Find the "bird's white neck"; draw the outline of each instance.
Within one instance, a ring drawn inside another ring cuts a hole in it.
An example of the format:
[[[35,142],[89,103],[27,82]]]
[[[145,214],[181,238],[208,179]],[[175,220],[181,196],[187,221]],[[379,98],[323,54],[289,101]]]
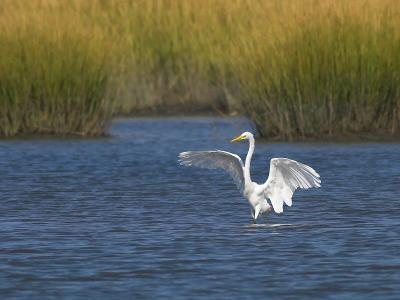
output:
[[[255,141],[253,136],[252,136],[248,139],[249,141],[249,149],[246,157],[244,169],[244,175],[245,183],[247,184],[251,183],[250,168],[251,161],[255,146]]]

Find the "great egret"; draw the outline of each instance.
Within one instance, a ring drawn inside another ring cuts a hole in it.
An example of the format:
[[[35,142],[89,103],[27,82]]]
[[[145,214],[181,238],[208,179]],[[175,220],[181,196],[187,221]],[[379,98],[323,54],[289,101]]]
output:
[[[255,140],[253,134],[249,132],[245,132],[230,141],[231,143],[245,140],[249,140],[249,147],[244,166],[241,159],[238,155],[228,152],[219,150],[211,151],[193,151],[183,152],[179,154],[179,161],[181,165],[188,166],[194,166],[211,169],[222,169],[228,172],[234,180],[236,184],[250,204],[250,210],[254,223],[260,214],[271,211],[271,207],[267,200],[269,199],[275,212],[282,213],[284,203],[288,206],[292,206],[292,198],[294,191],[298,188],[307,189],[313,187],[319,188],[321,183],[319,174],[311,167],[293,160],[286,158],[271,158],[269,175],[265,183],[261,184],[257,184],[251,180],[250,171],[250,165],[255,146]]]

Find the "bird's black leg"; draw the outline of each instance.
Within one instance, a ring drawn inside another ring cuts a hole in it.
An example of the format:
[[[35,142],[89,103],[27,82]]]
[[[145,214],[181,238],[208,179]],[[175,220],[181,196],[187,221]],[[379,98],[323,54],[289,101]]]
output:
[[[257,224],[255,217],[254,211],[253,210],[251,206],[250,205],[250,209],[252,218],[253,224]]]

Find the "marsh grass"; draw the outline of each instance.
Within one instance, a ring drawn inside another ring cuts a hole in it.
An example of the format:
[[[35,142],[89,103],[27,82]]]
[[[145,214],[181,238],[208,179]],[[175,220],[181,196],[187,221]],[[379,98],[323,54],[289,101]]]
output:
[[[235,75],[235,82],[240,82],[243,107],[248,115],[255,123],[261,135],[279,137],[286,139],[341,135],[350,133],[375,132],[394,134],[398,131],[400,114],[399,108],[400,64],[400,31],[399,6],[392,2],[358,1],[343,2],[313,1],[312,10],[306,10],[307,5],[295,7],[293,12],[287,12],[284,32],[279,28],[272,28],[263,45],[258,38],[246,42],[238,51],[242,55],[240,63],[231,64]]]
[[[0,135],[9,135],[29,132],[62,134],[73,133],[88,135],[103,133],[113,112],[128,114],[141,112],[154,113],[199,111],[205,110],[237,111],[250,117],[262,136],[290,139],[363,132],[386,132],[394,135],[399,130],[400,36],[400,3],[394,1],[358,0],[349,1],[311,0],[294,1],[286,0],[187,0],[183,1],[161,0],[112,1],[102,0],[60,0],[3,1],[0,6]]]
[[[110,75],[110,69],[108,65],[106,43],[102,43],[102,47],[99,51],[99,42],[103,37],[92,27],[90,31],[81,28],[82,24],[73,24],[77,17],[67,11],[65,16],[60,12],[54,16],[51,7],[32,7],[26,2],[27,7],[14,4],[10,1],[7,5],[3,2],[0,23],[0,136],[9,136],[33,134],[58,135],[74,135],[91,136],[104,134],[113,112],[112,103],[108,94],[108,79]]]

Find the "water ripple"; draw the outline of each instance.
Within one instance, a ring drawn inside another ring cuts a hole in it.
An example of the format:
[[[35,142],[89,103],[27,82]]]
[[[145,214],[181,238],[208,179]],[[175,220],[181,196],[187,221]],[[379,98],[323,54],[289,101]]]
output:
[[[84,140],[25,140],[0,142],[0,193],[1,197],[0,220],[0,296],[9,299],[93,298],[98,299],[120,298],[215,299],[253,299],[259,297],[273,299],[397,299],[400,282],[400,210],[397,194],[400,183],[400,144],[315,144],[257,143],[253,166],[254,179],[264,182],[268,171],[268,160],[272,157],[289,157],[311,165],[319,171],[323,180],[322,189],[296,192],[293,207],[285,209],[284,215],[269,214],[258,224],[252,224],[247,202],[241,198],[230,179],[219,171],[181,168],[176,161],[178,153],[186,150],[223,149],[244,155],[247,149],[245,144],[233,146],[226,142],[229,138],[252,128],[244,119],[199,118],[195,119],[165,119],[119,120],[113,125],[111,138]]]

